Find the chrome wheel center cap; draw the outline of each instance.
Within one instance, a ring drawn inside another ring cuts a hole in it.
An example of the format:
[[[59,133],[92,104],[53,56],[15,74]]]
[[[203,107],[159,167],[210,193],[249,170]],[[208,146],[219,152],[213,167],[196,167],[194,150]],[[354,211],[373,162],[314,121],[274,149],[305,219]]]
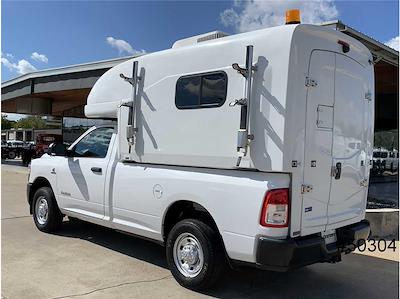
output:
[[[204,255],[203,250],[201,244],[198,240],[193,234],[185,232],[178,236],[175,241],[173,251],[174,264],[180,272],[182,274],[186,277],[195,277],[202,271],[204,264]]]
[[[36,216],[37,221],[42,225],[46,223],[48,216],[48,212],[49,212],[47,200],[43,197],[40,197],[37,201],[35,206]]]
[[[181,256],[184,262],[190,265],[196,264],[198,260],[198,256],[199,256],[197,249],[192,245],[185,245],[181,251]]]
[[[40,204],[39,209],[39,213],[40,217],[45,217],[47,213],[47,209],[45,205],[46,204],[41,203],[43,204]]]

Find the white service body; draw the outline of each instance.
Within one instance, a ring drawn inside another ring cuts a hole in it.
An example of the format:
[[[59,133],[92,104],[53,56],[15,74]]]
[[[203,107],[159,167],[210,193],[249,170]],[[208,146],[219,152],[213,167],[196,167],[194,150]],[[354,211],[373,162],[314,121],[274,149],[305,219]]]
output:
[[[230,259],[252,263],[256,262],[257,239],[261,236],[279,239],[296,238],[333,230],[364,220],[370,167],[372,158],[374,114],[374,74],[371,54],[366,47],[354,39],[334,30],[311,25],[287,25],[200,42],[195,44],[178,43],[171,49],[141,56],[113,67],[98,80],[89,95],[85,111],[87,117],[117,118],[118,122],[104,158],[45,156],[32,162],[29,183],[43,177],[50,183],[62,213],[162,242],[164,238],[164,220],[171,206],[180,201],[190,201],[204,208],[213,218]],[[176,82],[182,76],[223,70],[227,77],[226,99],[222,106],[203,109],[178,109],[175,103]],[[249,132],[253,137],[249,144],[247,153],[238,164],[237,136],[240,125],[241,107],[228,105],[233,101],[244,97],[246,79],[231,67],[234,62],[244,67],[247,45],[253,45],[253,62],[257,69],[252,74],[253,78],[250,101]],[[290,210],[289,225],[285,227],[264,227],[259,222],[265,195],[269,190],[290,188]],[[126,105],[132,98],[132,85],[120,78],[120,73],[131,77],[133,60],[138,62],[140,78],[135,105],[137,131],[134,145],[129,149],[126,133],[129,111]],[[339,40],[350,45],[350,52],[344,53]],[[334,176],[339,162],[341,175],[337,180]],[[72,145],[71,150],[82,138],[97,128],[92,128]],[[95,174],[90,170],[94,167],[100,167],[103,172]]]

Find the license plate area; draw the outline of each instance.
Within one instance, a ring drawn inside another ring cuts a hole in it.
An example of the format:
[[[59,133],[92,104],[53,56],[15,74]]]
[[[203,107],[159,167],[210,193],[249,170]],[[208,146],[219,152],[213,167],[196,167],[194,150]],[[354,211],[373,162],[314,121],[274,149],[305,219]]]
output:
[[[337,241],[337,237],[336,232],[335,230],[329,230],[321,232],[321,236],[324,238],[325,242],[325,244],[329,244],[334,243]]]

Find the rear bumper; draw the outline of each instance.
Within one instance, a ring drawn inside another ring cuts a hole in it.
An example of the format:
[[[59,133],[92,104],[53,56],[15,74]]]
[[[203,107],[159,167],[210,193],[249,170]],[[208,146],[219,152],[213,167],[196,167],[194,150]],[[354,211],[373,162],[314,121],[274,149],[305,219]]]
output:
[[[336,231],[337,237],[337,242],[326,245],[324,239],[318,235],[312,235],[300,238],[279,240],[265,237],[260,237],[258,241],[256,259],[256,263],[257,267],[267,270],[278,271],[285,271],[315,263],[322,262],[337,262],[341,260],[341,255],[343,252],[348,253],[354,250],[356,246],[368,238],[370,233],[370,225],[366,219],[361,222],[337,229]]]

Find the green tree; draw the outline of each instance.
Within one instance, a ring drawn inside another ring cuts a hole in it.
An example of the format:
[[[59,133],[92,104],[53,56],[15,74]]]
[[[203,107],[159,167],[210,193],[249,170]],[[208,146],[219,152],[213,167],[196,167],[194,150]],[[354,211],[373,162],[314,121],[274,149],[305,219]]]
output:
[[[11,129],[15,123],[15,121],[13,121],[9,120],[6,114],[2,114],[1,117],[1,129]]]
[[[14,128],[18,128],[29,129],[33,128],[36,129],[41,129],[46,128],[46,121],[44,120],[39,116],[29,116],[22,118],[17,121],[14,126]]]

